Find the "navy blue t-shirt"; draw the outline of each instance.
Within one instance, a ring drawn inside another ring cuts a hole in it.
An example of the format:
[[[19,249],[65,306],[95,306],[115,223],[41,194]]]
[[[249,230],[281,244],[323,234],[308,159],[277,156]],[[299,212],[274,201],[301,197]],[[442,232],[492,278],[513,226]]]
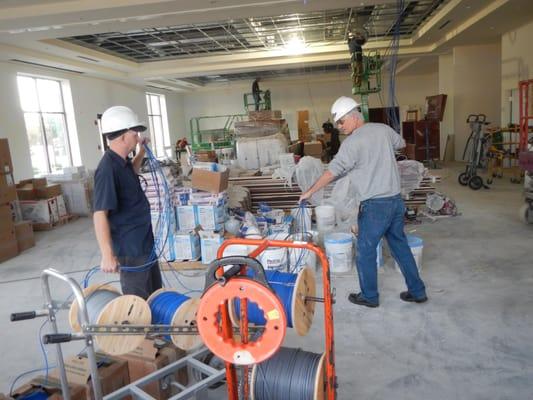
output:
[[[94,211],[108,211],[108,218],[110,226],[114,254],[119,258],[125,258],[139,260],[135,263],[139,265],[146,261],[153,249],[154,241],[151,224],[150,205],[141,187],[139,179],[133,168],[132,162],[129,158],[125,160],[109,148],[104,154],[96,170],[94,180]]]

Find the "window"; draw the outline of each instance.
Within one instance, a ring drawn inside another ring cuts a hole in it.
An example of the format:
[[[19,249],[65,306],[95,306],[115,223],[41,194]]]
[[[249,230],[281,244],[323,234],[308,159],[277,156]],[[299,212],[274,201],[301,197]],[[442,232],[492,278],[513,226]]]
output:
[[[151,93],[147,93],[146,97],[151,138],[152,146],[157,157],[173,157],[173,150],[170,141],[165,96],[163,95]]]
[[[23,112],[30,149],[31,158],[34,175],[43,175],[59,171],[73,165],[73,159],[66,114],[62,81],[54,79],[25,75],[18,75],[17,80],[21,105]]]

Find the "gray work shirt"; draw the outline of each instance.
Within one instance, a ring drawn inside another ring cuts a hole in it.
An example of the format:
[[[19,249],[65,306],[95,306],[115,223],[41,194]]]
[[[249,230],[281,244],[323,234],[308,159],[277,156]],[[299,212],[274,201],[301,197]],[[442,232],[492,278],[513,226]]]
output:
[[[339,151],[329,165],[329,170],[336,178],[347,174],[354,189],[357,200],[361,202],[367,199],[389,197],[399,194],[401,190],[399,174],[394,151],[405,147],[405,141],[397,132],[387,125],[379,123],[366,123],[361,127],[355,130],[342,142]]]

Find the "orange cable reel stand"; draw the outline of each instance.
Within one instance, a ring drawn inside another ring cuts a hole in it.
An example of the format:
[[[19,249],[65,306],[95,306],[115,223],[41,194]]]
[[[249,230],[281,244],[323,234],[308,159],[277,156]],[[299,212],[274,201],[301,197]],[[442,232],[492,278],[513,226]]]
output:
[[[206,286],[198,308],[197,321],[199,333],[205,344],[213,353],[224,361],[238,365],[249,365],[259,363],[266,360],[275,354],[281,346],[285,336],[287,327],[287,318],[282,304],[275,293],[269,286],[261,264],[252,258],[231,256],[215,260],[210,264],[206,277]],[[263,333],[257,340],[246,343],[236,340],[232,335],[225,337],[220,327],[220,309],[236,298],[256,303],[263,312],[266,322]],[[242,264],[256,271],[256,280],[242,275],[235,276],[240,272]],[[216,272],[222,270],[226,266],[234,266],[222,274]]]

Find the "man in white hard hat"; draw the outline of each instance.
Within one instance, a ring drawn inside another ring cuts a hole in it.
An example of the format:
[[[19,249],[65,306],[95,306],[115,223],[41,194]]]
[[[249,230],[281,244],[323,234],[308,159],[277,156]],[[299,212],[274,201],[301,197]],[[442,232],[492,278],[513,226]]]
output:
[[[104,154],[96,170],[94,180],[94,226],[102,257],[100,267],[103,272],[112,273],[120,272],[120,279],[123,293],[136,295],[146,299],[156,290],[162,287],[161,274],[157,260],[154,256],[154,240],[151,223],[150,205],[141,187],[138,174],[145,152],[143,145],[148,140],[138,135],[147,129],[132,110],[123,106],[115,106],[106,110],[101,117],[101,128],[109,143],[109,148]],[[137,154],[132,160],[128,155],[137,148]]]
[[[358,218],[358,232],[356,262],[361,293],[350,293],[348,298],[352,303],[369,307],[379,307],[379,297],[377,279],[377,247],[382,237],[386,238],[393,256],[399,265],[408,289],[400,294],[401,299],[408,302],[422,303],[427,301],[425,286],[419,275],[415,260],[410,250],[404,230],[404,220],[405,206],[400,195],[400,179],[395,157],[395,150],[405,147],[405,140],[388,125],[376,123],[365,123],[364,118],[358,110],[358,103],[351,98],[343,96],[336,100],[331,109],[333,120],[342,133],[349,135],[342,143],[338,152],[326,171],[307,192],[302,194],[300,201],[307,200],[313,194],[340,176],[347,175],[356,191],[355,195],[360,203]]]

